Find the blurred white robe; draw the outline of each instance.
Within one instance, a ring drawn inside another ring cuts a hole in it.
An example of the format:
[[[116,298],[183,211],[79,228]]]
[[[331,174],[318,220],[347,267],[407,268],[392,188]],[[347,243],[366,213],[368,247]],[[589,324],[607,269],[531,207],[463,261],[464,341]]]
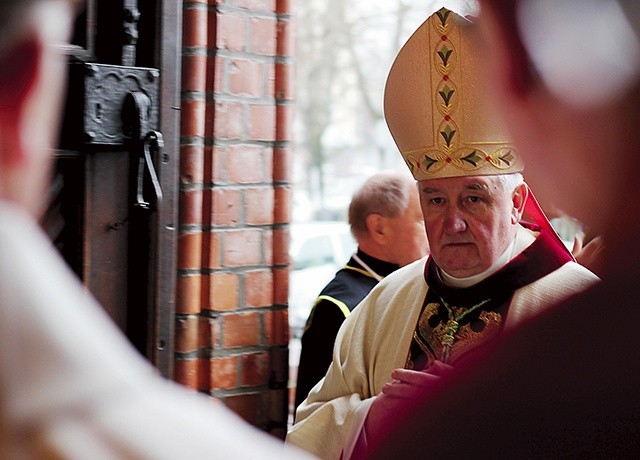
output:
[[[13,205],[0,202],[0,457],[15,459],[38,458],[93,459],[202,459],[307,458],[306,454],[284,447],[282,442],[249,425],[219,402],[191,391],[159,376],[156,371],[130,344],[95,301],[84,289],[34,221]]]

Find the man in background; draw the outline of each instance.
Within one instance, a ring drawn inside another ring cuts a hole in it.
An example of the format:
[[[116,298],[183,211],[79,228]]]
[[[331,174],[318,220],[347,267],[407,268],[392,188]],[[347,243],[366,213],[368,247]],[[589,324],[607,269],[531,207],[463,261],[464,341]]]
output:
[[[68,268],[38,225],[37,219],[47,188],[52,149],[55,145],[66,73],[66,59],[63,49],[72,28],[75,4],[70,0],[1,0],[0,5],[0,175],[0,457],[12,459],[50,458],[87,459],[272,458],[302,458],[298,452],[285,452],[277,440],[251,427],[219,403],[165,380],[137,353]]]
[[[633,1],[480,0],[479,26],[482,37],[484,70],[490,76],[484,88],[493,96],[518,147],[528,161],[529,178],[538,191],[604,238],[602,282],[580,295],[570,298],[508,334],[499,342],[478,352],[441,383],[389,419],[397,424],[365,458],[423,458],[428,451],[438,458],[639,458],[640,452],[640,347],[638,329],[640,322],[640,244],[640,203],[634,197],[640,173],[640,3]]]
[[[295,408],[304,400],[311,389],[325,374],[331,362],[333,347],[339,328],[353,309],[371,290],[382,279],[399,268],[427,255],[428,245],[415,181],[407,172],[385,171],[371,176],[353,195],[348,212],[350,228],[358,246],[357,251],[320,293],[312,308],[301,339],[301,353],[297,380]]]

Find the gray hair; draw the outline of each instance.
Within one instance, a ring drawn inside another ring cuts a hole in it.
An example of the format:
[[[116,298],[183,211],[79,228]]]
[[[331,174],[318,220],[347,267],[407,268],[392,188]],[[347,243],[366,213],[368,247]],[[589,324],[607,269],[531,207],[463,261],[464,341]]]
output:
[[[393,218],[401,216],[409,206],[410,193],[415,190],[415,180],[406,173],[395,171],[385,171],[375,174],[366,180],[362,186],[354,193],[348,211],[348,219],[354,238],[367,233],[366,219],[371,214],[379,214],[385,217]]]
[[[511,193],[513,193],[518,187],[524,183],[524,179],[522,173],[512,173],[508,174],[495,175],[497,182],[501,184],[504,189]]]

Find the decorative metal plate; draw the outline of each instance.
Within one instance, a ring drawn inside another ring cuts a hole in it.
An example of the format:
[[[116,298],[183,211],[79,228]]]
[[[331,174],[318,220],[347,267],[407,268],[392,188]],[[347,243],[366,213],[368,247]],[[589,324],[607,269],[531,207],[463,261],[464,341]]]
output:
[[[68,147],[77,147],[82,144],[97,145],[122,145],[127,141],[131,130],[123,125],[123,119],[135,123],[132,117],[140,116],[141,127],[134,131],[142,133],[159,128],[159,95],[160,73],[158,69],[86,63],[79,63],[72,66],[65,124],[62,135],[62,144]],[[129,111],[131,104],[125,104],[128,95],[136,93],[137,99],[147,101],[143,113],[135,114],[130,113],[122,114],[126,105]]]

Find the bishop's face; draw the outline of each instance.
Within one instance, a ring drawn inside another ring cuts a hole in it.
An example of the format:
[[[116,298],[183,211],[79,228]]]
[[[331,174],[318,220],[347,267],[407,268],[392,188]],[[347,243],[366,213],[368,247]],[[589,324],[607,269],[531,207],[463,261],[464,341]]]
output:
[[[476,275],[488,269],[504,252],[515,237],[517,225],[521,215],[516,198],[511,190],[507,190],[503,181],[497,176],[476,176],[468,177],[445,178],[424,180],[419,183],[421,205],[432,257],[439,267],[450,275],[460,278]]]

